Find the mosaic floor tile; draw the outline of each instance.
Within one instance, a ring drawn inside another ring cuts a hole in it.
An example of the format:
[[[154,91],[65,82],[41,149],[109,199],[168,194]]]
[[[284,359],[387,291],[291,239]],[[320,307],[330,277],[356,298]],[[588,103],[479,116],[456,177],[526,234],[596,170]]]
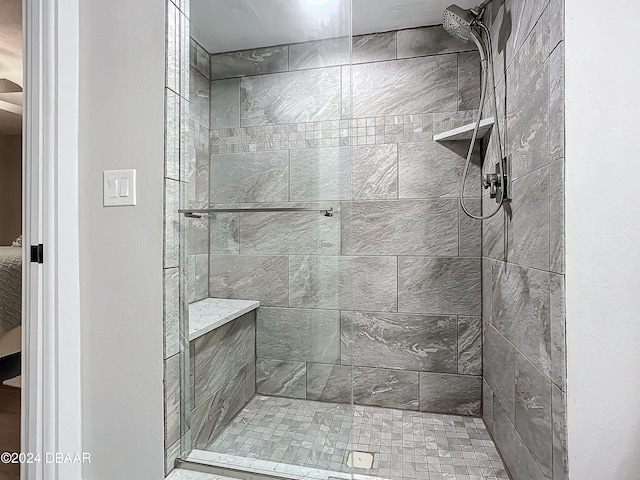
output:
[[[206,450],[220,454],[237,456],[286,465],[345,473],[353,470],[345,464],[350,451],[368,452],[374,455],[373,469],[353,469],[354,473],[389,480],[500,480],[509,478],[494,444],[480,418],[445,415],[366,406],[356,406],[277,397],[255,396]]]

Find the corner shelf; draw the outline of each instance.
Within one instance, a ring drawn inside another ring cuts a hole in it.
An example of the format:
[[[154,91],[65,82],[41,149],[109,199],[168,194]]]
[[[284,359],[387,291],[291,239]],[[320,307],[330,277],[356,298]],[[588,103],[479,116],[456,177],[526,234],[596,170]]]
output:
[[[474,123],[469,124],[434,135],[433,139],[436,141],[445,141],[468,140],[472,139],[473,132],[476,124]],[[481,120],[477,138],[480,139],[484,137],[492,128],[494,124],[494,116]]]

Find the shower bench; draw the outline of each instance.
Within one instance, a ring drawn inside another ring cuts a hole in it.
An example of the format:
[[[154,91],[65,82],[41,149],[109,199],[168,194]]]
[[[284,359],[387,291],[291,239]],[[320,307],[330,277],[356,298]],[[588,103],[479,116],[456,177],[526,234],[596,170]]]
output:
[[[207,298],[189,305],[189,328],[191,379],[191,423],[193,448],[201,449],[209,445],[234,417],[253,397],[256,391],[256,318],[260,301],[214,298]]]
[[[192,341],[238,318],[247,313],[257,309],[260,305],[260,301],[248,300],[227,299],[213,298],[206,298],[189,305],[189,341]]]

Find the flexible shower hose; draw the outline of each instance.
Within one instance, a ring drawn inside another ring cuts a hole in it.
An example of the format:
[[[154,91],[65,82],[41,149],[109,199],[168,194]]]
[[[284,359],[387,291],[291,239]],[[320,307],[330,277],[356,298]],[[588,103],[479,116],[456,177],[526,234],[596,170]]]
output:
[[[500,187],[498,206],[492,213],[484,216],[471,213],[465,204],[464,199],[464,190],[481,122],[489,80],[489,75],[491,76],[492,90],[492,106],[493,106],[495,135],[494,146],[497,140],[497,152],[499,156],[499,179],[504,182],[504,175],[503,154],[497,107],[497,99],[493,68],[492,46],[490,33],[487,27],[483,23],[479,22],[477,24],[484,30],[487,40],[487,47],[488,53],[485,55],[481,41],[474,35],[472,35],[478,47],[481,56],[482,74],[482,82],[480,102],[476,121],[464,168],[459,197],[461,207],[465,214],[474,219],[479,220],[485,220],[493,217],[499,212],[504,202],[504,184]]]

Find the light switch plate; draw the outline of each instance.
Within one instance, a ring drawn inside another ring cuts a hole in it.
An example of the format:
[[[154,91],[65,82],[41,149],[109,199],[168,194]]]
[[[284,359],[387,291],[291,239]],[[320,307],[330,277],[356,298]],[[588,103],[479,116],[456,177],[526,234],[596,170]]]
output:
[[[136,205],[136,169],[130,169],[128,170],[122,170],[104,171],[103,180],[103,203],[105,207],[120,206],[132,206]]]

